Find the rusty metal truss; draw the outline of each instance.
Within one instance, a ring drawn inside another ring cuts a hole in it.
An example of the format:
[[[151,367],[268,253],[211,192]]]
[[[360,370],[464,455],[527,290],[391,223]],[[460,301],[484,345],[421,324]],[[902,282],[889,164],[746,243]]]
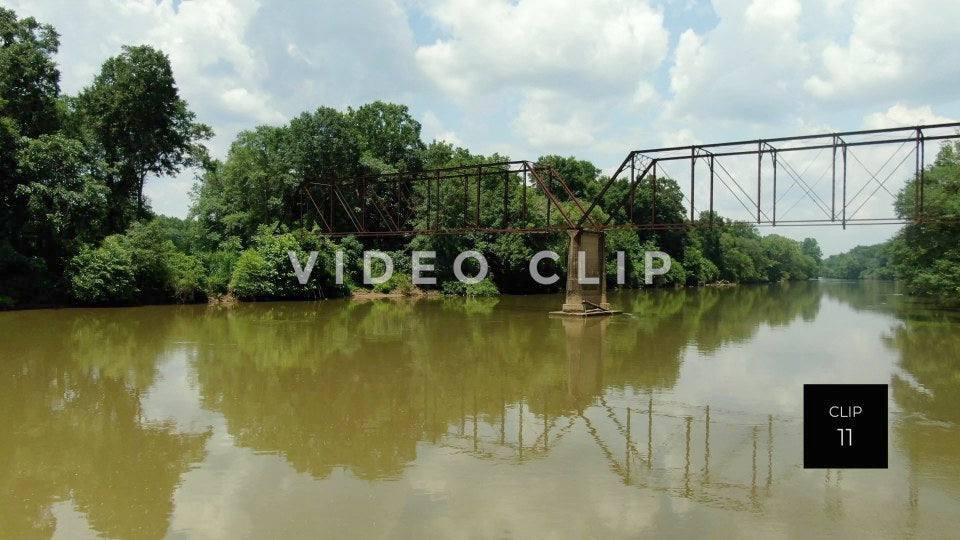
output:
[[[909,127],[855,131],[638,150],[630,152],[588,206],[578,199],[562,176],[552,167],[527,161],[504,161],[418,171],[330,178],[302,182],[297,190],[301,227],[316,227],[323,235],[371,237],[481,233],[551,233],[565,230],[666,229],[712,226],[716,211],[737,222],[768,226],[896,224],[923,222],[956,222],[942,216],[924,215],[924,172],[929,142],[960,140],[960,122]],[[664,220],[657,209],[658,180],[667,177],[680,186],[686,211],[682,219]],[[893,211],[898,182],[916,179],[912,216],[899,216]],[[613,208],[604,208],[605,217],[597,217],[597,208],[617,182],[625,193]],[[646,211],[637,212],[637,195],[641,188],[652,198]],[[883,216],[876,213],[878,195],[891,197]],[[708,221],[698,219],[697,211],[710,211]]]
[[[960,140],[960,122],[908,127],[854,131],[641,150],[631,151],[601,190],[577,225],[583,228],[607,192],[617,182],[628,182],[627,193],[617,205],[609,210],[610,216],[602,224],[602,229],[663,229],[713,225],[697,220],[697,210],[714,212],[716,195],[724,194],[728,202],[736,201],[749,216],[733,220],[762,226],[811,225],[896,224],[923,222],[958,222],[954,219],[924,215],[924,170],[929,141]],[[669,222],[658,221],[656,209],[657,179],[668,165],[672,167],[669,176],[683,188],[689,219]],[[904,180],[915,179],[913,213],[906,217],[897,216],[893,210],[896,193],[890,189],[891,179]],[[639,187],[644,184],[652,191],[653,208],[648,216],[635,216],[634,201]],[[891,197],[887,215],[863,216],[862,211],[881,189]],[[783,219],[800,203],[806,203],[805,218]],[[794,203],[784,211],[782,203],[794,188],[798,188]],[[629,217],[625,223],[611,223],[614,216],[624,209]],[[816,178],[809,174],[811,168],[819,163],[822,170]],[[707,197],[698,207],[697,193]],[[734,167],[728,163],[739,159],[740,167]],[[849,173],[856,166],[859,176]],[[817,189],[829,177],[829,184]]]
[[[551,167],[525,161],[506,161],[418,171],[326,179],[320,182],[302,182],[298,189],[301,226],[318,226],[322,234],[329,236],[385,237],[390,236],[455,234],[473,232],[496,233],[550,233],[576,228],[580,222],[586,227],[599,228],[600,224],[588,216],[584,205],[576,196],[559,173]],[[496,205],[496,212],[484,211],[491,205]],[[564,199],[559,199],[557,193],[563,193]]]

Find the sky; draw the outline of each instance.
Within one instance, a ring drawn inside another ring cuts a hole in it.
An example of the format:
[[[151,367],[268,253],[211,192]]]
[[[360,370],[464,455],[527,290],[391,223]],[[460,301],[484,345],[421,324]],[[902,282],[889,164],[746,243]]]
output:
[[[532,160],[544,154],[572,155],[592,161],[609,175],[632,149],[954,121],[960,118],[960,42],[954,27],[960,16],[960,1],[846,0],[661,0],[354,0],[350,1],[164,0],[3,0],[19,14],[53,24],[60,33],[61,90],[72,95],[90,83],[104,60],[119,53],[123,44],[150,44],[168,53],[181,94],[201,120],[217,132],[209,145],[214,157],[223,158],[238,132],[262,124],[283,124],[296,115],[322,105],[342,109],[379,99],[404,103],[422,124],[424,140],[443,140],[480,152]],[[777,228],[775,232],[797,238],[816,236],[827,254],[890,238],[896,226]],[[195,174],[189,170],[175,178],[149,179],[146,190],[155,212],[186,217]],[[871,202],[864,215],[878,215],[890,207],[891,198]],[[893,171],[889,191],[903,184],[904,173]],[[796,168],[815,175],[819,165],[799,163]]]

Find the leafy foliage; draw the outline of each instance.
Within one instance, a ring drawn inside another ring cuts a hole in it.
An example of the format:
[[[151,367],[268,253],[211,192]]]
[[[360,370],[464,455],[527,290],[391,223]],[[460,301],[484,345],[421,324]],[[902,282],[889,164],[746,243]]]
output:
[[[476,283],[469,284],[454,280],[444,282],[442,288],[442,294],[450,296],[464,296],[473,298],[498,296],[500,292],[491,280],[488,278]]]
[[[59,35],[51,25],[38,23],[33,17],[19,19],[12,10],[0,7],[0,105],[0,115],[11,119],[23,136],[34,137],[55,131],[60,124],[58,106],[60,74],[53,59],[59,48]]]
[[[80,119],[82,135],[89,139],[110,172],[109,180],[115,196],[112,201],[111,215],[115,225],[123,226],[131,216],[142,219],[144,208],[143,188],[147,175],[173,175],[183,167],[205,157],[205,150],[197,143],[213,135],[209,127],[195,122],[195,115],[179,96],[168,57],[164,53],[149,46],[124,46],[121,54],[106,60],[91,86],[84,89],[74,101],[76,113]]]
[[[828,257],[823,264],[822,275],[829,278],[846,279],[894,279],[894,272],[892,266],[890,243],[884,243],[870,246],[858,246],[847,252]]]
[[[919,223],[907,225],[891,240],[889,248],[895,273],[905,284],[909,293],[935,299],[943,303],[954,305],[960,304],[960,227],[954,224]],[[960,142],[943,145],[933,164],[924,171],[923,180],[924,199],[923,218],[960,219]],[[915,192],[920,179],[916,178],[906,184],[898,195],[896,208],[900,217],[914,216]]]
[[[334,253],[337,247],[327,240],[314,235],[298,235],[288,232],[276,235],[267,227],[261,227],[251,246],[241,254],[234,265],[229,288],[240,299],[305,299],[344,295],[347,291],[347,287],[335,284],[335,266]],[[288,253],[295,252],[302,268],[306,267],[310,251],[318,251],[318,256],[310,278],[305,285],[299,283],[295,274]]]

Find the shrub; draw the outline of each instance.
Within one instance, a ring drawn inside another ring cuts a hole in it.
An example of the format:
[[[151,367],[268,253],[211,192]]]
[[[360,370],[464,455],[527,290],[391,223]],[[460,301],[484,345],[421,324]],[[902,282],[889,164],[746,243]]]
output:
[[[217,251],[202,254],[202,260],[206,275],[204,285],[204,291],[209,295],[222,295],[228,291],[234,266],[242,250],[239,238],[233,237],[221,243]]]
[[[242,253],[234,265],[232,276],[228,287],[236,297],[243,299],[269,298],[275,295],[274,285],[277,280],[272,268],[256,249],[250,248]]]
[[[180,302],[193,302],[204,297],[205,271],[199,258],[175,251],[168,254],[165,261],[169,271],[169,283],[172,288],[175,299]]]
[[[262,227],[253,240],[253,246],[241,254],[234,265],[229,288],[240,299],[303,299],[344,295],[347,291],[347,286],[335,284],[335,260],[334,256],[337,246],[327,239],[311,234],[296,234],[288,232],[274,234],[268,227]],[[305,269],[310,251],[318,251],[317,259],[307,284],[300,284],[293,269],[288,252],[295,251],[301,265]]]
[[[701,285],[714,282],[719,278],[719,271],[717,267],[714,263],[704,256],[703,252],[698,247],[688,246],[684,249],[683,264],[687,271],[686,281],[688,285]]]
[[[78,302],[92,304],[122,304],[134,302],[142,303],[175,301],[188,302],[202,299],[206,277],[206,271],[200,259],[179,251],[167,235],[162,223],[156,221],[145,224],[134,223],[124,235],[113,235],[106,238],[99,247],[86,246],[69,262],[67,274],[71,296]]]
[[[139,292],[136,283],[131,255],[118,234],[105,239],[100,247],[84,246],[79,253],[71,260],[68,270],[71,296],[77,301],[87,304],[101,304],[124,303],[132,301]]]
[[[373,292],[384,293],[389,293],[407,295],[412,294],[414,287],[411,277],[406,274],[394,272],[390,279],[385,282],[374,285]]]
[[[451,296],[464,296],[476,298],[483,297],[492,297],[497,296],[501,293],[489,277],[475,284],[468,284],[455,280],[445,281],[442,285],[441,290],[444,295]]]

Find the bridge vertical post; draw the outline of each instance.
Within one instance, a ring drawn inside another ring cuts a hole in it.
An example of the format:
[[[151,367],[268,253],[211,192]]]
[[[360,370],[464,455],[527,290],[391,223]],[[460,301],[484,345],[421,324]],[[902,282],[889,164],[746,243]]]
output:
[[[757,168],[757,201],[756,199],[757,211],[756,219],[757,224],[761,224],[761,191],[762,165],[763,145],[762,141],[758,141],[758,150],[757,157],[758,155]]]
[[[522,208],[522,219],[521,217],[522,224],[525,228],[527,225],[527,185],[528,179],[526,167],[524,167],[523,171],[523,175]]]
[[[547,196],[547,192],[552,192],[552,177],[548,175],[547,178],[547,189],[544,194],[546,199],[546,226],[550,228],[551,222],[551,202],[549,196]]]
[[[654,159],[651,171],[651,224],[656,224],[656,190],[657,186],[656,182],[657,178],[656,164],[658,163]]]
[[[831,211],[831,222],[835,221],[836,217],[835,205],[836,193],[836,163],[837,141],[837,136],[834,135],[832,143],[832,169],[831,190],[832,194]]]
[[[925,162],[925,139],[921,131],[920,146],[921,155],[920,162],[920,182],[919,213],[918,217],[922,222],[924,211],[924,184]]]
[[[772,200],[772,225],[776,227],[776,222],[777,188],[777,154],[776,150],[772,150],[773,179]]]
[[[482,171],[481,166],[477,166],[477,181],[476,204],[476,210],[475,217],[476,227],[480,228],[481,218],[480,214],[481,202]]]
[[[635,157],[631,156],[631,163],[630,182],[631,190],[629,194],[629,207],[628,211],[629,221],[632,225],[634,219],[635,188],[634,187],[636,171],[635,168]]]
[[[916,140],[914,153],[915,155],[915,175],[914,179],[915,183],[914,190],[915,201],[914,208],[914,215],[916,215],[917,209],[919,208],[920,170],[921,168],[920,157],[921,131],[918,127],[916,134]]]
[[[695,204],[694,200],[695,190],[695,179],[696,151],[694,147],[691,147],[691,154],[690,161],[691,159],[690,172],[690,219],[691,225],[695,220]]]
[[[710,221],[711,227],[714,223],[714,161],[715,157],[711,154],[709,158],[709,173],[710,177],[709,186],[709,205]]]
[[[845,142],[841,148],[842,158],[842,228],[846,230],[846,218],[847,196],[846,198],[847,190],[847,147]]]

